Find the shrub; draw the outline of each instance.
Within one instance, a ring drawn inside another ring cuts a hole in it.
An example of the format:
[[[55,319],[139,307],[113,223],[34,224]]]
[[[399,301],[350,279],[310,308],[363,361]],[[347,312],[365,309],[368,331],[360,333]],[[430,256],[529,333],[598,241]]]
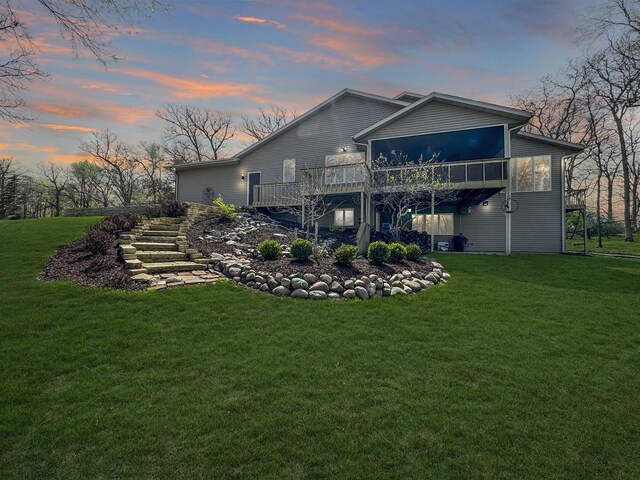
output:
[[[95,228],[90,230],[84,238],[84,243],[85,249],[95,254],[107,254],[113,248],[115,241],[114,236],[107,232]]]
[[[272,260],[276,259],[280,256],[282,252],[282,248],[279,242],[275,240],[265,240],[258,245],[258,250],[261,256],[266,260]]]
[[[394,242],[389,245],[389,255],[388,257],[390,262],[397,263],[402,262],[406,258],[407,254],[406,247],[402,244],[398,242]]]
[[[170,199],[162,203],[160,207],[160,216],[169,217],[180,217],[186,215],[186,206],[185,204],[174,199]]]
[[[419,245],[415,244],[410,244],[406,246],[406,257],[408,260],[415,261],[419,260],[420,256],[422,255],[422,251]]]
[[[121,213],[106,217],[91,227],[89,229],[108,233],[114,236],[118,236],[119,234],[133,229],[140,219],[137,215],[130,213]]]
[[[329,227],[330,232],[339,234],[344,233],[345,229],[345,227],[341,225],[334,224]]]
[[[341,265],[346,266],[351,266],[353,261],[357,257],[358,250],[356,246],[345,244],[343,244],[335,250],[333,256],[335,262]]]
[[[313,252],[313,247],[311,242],[305,239],[297,238],[291,244],[290,249],[292,256],[296,259],[301,261],[305,261],[309,259]]]
[[[235,218],[236,214],[236,207],[232,204],[225,204],[221,196],[219,196],[214,200],[213,204],[219,208],[220,212],[221,220],[227,221]]]
[[[368,248],[367,252],[367,256],[371,262],[378,265],[383,263],[388,260],[389,256],[389,246],[384,242],[380,241],[376,241],[371,243]]]

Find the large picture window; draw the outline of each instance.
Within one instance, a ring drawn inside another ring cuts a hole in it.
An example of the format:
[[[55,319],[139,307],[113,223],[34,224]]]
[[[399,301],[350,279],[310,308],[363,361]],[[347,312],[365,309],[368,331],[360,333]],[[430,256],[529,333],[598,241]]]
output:
[[[421,158],[425,161],[449,162],[503,158],[505,150],[504,145],[504,125],[499,126],[476,128],[471,129],[411,136],[372,141],[372,159],[376,159],[381,156],[392,161],[396,157],[401,158],[401,162],[417,162]]]
[[[551,158],[548,154],[544,156],[518,157],[512,159],[511,164],[512,191],[517,192],[551,191]]]
[[[295,175],[296,159],[287,159],[283,161],[283,182],[295,182]]]
[[[338,208],[334,210],[334,224],[339,226],[348,227],[355,225],[354,212],[354,208]]]
[[[325,163],[327,167],[334,167],[326,170],[325,179],[325,183],[329,185],[338,184],[358,183],[363,181],[363,173],[362,166],[365,157],[363,152],[357,152],[355,153],[348,153],[333,155],[329,155],[325,157]]]
[[[412,217],[412,229],[419,232],[432,233],[432,229],[434,235],[453,235],[454,228],[453,223],[453,214],[435,214],[433,218],[434,222],[434,228],[432,228],[431,219],[432,218],[430,214],[414,214]]]

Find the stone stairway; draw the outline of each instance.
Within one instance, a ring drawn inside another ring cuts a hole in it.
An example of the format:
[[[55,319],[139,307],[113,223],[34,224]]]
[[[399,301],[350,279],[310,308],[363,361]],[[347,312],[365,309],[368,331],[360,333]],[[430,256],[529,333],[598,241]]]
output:
[[[172,273],[207,269],[209,261],[194,249],[187,248],[186,231],[190,224],[189,217],[179,217],[175,218],[163,217],[144,220],[131,231],[119,236],[119,245],[125,262],[125,266],[130,275]]]

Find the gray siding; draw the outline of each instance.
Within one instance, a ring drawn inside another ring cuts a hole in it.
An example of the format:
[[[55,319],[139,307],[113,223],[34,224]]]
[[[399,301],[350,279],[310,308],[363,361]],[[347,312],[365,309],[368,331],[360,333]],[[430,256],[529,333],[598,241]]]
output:
[[[509,123],[510,119],[498,115],[453,105],[435,100],[424,105],[389,124],[375,131],[370,135],[370,139],[414,135],[433,132],[463,129]]]
[[[187,201],[202,202],[203,190],[207,187],[213,187],[215,194],[220,194],[226,202],[245,205],[247,200],[246,181],[241,181],[241,175],[254,171],[262,171],[262,183],[282,182],[282,166],[285,159],[296,159],[296,175],[301,169],[324,166],[326,155],[341,153],[343,147],[350,151],[358,151],[351,138],[357,132],[397,111],[401,106],[379,102],[356,96],[346,95],[324,109],[242,158],[237,165],[183,171],[179,173],[178,194],[180,200]]]
[[[474,252],[504,252],[506,239],[506,226],[505,215],[502,210],[501,205],[504,198],[504,194],[496,194],[488,199],[489,205],[487,206],[479,205],[473,206],[470,214],[466,215],[455,214],[454,219],[454,234],[461,233],[467,238],[469,243],[466,250]]]
[[[567,154],[559,147],[512,135],[511,140],[512,157],[540,155],[551,155],[551,181],[552,189],[548,192],[514,192],[513,197],[519,204],[518,210],[512,214],[512,252],[543,252],[558,253],[562,252],[562,237],[564,233],[563,221],[563,212],[562,157]]]

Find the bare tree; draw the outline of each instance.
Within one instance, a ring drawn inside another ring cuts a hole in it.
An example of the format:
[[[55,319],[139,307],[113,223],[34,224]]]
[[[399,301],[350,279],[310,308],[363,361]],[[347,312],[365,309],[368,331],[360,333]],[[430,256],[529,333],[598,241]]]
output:
[[[106,176],[113,187],[115,195],[123,205],[131,205],[139,189],[140,174],[138,161],[135,155],[131,152],[131,148],[119,140],[116,134],[108,131],[94,132],[88,140],[81,142],[80,147],[83,151],[92,156],[97,163],[103,168]]]
[[[612,119],[619,144],[623,178],[623,190],[625,241],[633,242],[633,230],[631,216],[631,180],[630,164],[625,131],[625,124],[632,109],[640,106],[640,60],[636,60],[629,52],[633,51],[635,47],[624,39],[620,40],[611,40],[609,47],[588,57],[583,66],[583,74],[587,85],[594,97],[604,105]]]
[[[68,180],[67,173],[61,166],[53,163],[43,163],[38,166],[39,172],[45,183],[47,192],[49,193],[48,201],[54,216],[60,216],[62,211],[62,202],[66,193],[67,183]]]
[[[136,20],[160,7],[165,8],[163,4],[156,0],[36,0],[46,14],[57,24],[61,36],[69,42],[72,50],[76,54],[82,49],[88,51],[102,63],[119,58],[109,39],[111,33],[118,30],[120,26],[133,25]],[[22,122],[31,118],[22,111],[26,104],[23,97],[30,82],[47,77],[46,73],[36,64],[37,50],[31,38],[27,26],[20,16],[20,0],[0,0],[0,40],[6,47],[0,57],[0,119],[15,122]]]
[[[67,187],[67,195],[73,206],[77,208],[89,208],[96,199],[95,191],[95,187],[101,180],[101,169],[97,164],[84,160],[79,162],[75,162],[71,164],[68,172],[69,180]]]
[[[639,227],[640,201],[640,120],[631,121],[627,129],[627,143],[629,147],[630,184],[631,190],[631,219],[634,230],[637,231]]]
[[[151,143],[141,142],[140,147],[137,149],[136,158],[143,177],[142,180],[143,186],[150,201],[156,203],[160,202],[171,196],[171,183],[170,172],[164,168],[170,164],[165,156],[162,147],[156,143]]]
[[[222,112],[212,111],[196,106],[169,103],[156,112],[157,116],[166,122],[163,138],[167,144],[166,151],[174,164],[192,163],[220,159],[228,152],[229,142],[235,135],[236,128],[230,115]]]
[[[17,207],[18,191],[18,182],[21,174],[14,161],[12,158],[0,158],[0,218],[4,218],[14,213]]]
[[[407,155],[400,152],[391,151],[391,157],[379,156],[372,164],[370,190],[377,204],[394,214],[391,226],[391,230],[397,240],[408,224],[410,211],[426,205],[433,206],[451,201],[457,197],[457,191],[448,176],[446,167],[442,168],[437,161],[438,154],[434,154],[431,158],[425,160],[422,156],[415,160],[409,159]]]
[[[267,108],[263,107],[259,108],[259,114],[255,117],[243,116],[241,120],[240,130],[247,135],[254,141],[258,141],[281,128],[289,122],[298,116],[297,112],[289,110],[282,106],[272,105]]]

